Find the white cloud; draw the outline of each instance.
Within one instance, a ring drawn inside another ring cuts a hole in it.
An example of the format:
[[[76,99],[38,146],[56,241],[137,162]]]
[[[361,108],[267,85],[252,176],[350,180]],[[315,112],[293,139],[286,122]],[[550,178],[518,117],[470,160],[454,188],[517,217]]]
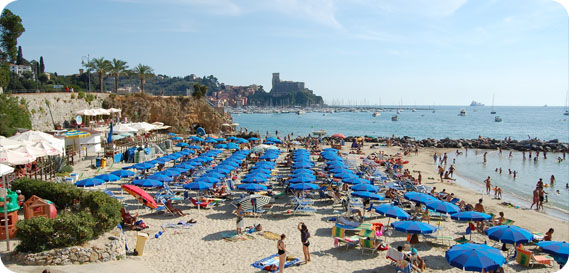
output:
[[[117,2],[121,2],[141,4],[153,4],[166,5],[170,4],[179,5],[185,5],[201,9],[206,12],[217,15],[239,15],[242,13],[242,9],[236,4],[231,0],[162,0],[158,1],[152,0],[111,0]]]
[[[466,4],[468,0],[352,0],[351,3],[359,4],[376,10],[381,13],[396,14],[407,14],[431,17],[443,17],[452,15],[465,4]]]

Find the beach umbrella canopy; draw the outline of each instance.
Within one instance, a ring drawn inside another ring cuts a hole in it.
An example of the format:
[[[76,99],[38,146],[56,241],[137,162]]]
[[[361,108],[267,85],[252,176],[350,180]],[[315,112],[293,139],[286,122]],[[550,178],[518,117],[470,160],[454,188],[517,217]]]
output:
[[[378,213],[387,217],[393,218],[397,218],[403,220],[407,220],[411,218],[410,214],[409,214],[401,208],[390,204],[383,204],[378,206],[374,206],[375,211]]]
[[[139,170],[145,170],[150,169],[154,167],[154,165],[146,163],[139,163],[132,166],[132,167]]]
[[[187,138],[193,141],[199,142],[203,142],[204,140],[203,138],[195,136],[191,136]]]
[[[448,263],[452,266],[468,271],[488,272],[489,271],[495,270],[502,266],[506,261],[505,257],[500,252],[498,249],[482,244],[464,243],[466,244],[459,244],[452,247],[446,252],[445,257]]]
[[[239,185],[236,187],[240,190],[243,190],[249,192],[251,192],[264,191],[268,189],[266,186],[254,183],[250,183],[248,184]]]
[[[293,170],[292,171],[293,175],[296,174],[314,174],[314,171],[310,169],[295,169]]]
[[[399,221],[391,224],[392,227],[396,230],[408,233],[419,234],[427,234],[435,232],[437,228],[429,224],[421,222],[415,221]]]
[[[225,144],[216,144],[214,147],[214,148],[223,149],[227,148],[227,145]]]
[[[375,192],[375,193],[379,191],[379,187],[368,184],[362,183],[350,187],[351,190],[354,191],[360,191]]]
[[[197,145],[191,145],[187,147],[190,149],[200,149],[201,147]]]
[[[216,171],[212,171],[207,173],[199,177],[211,177],[221,179],[221,178],[225,178],[225,175]]]
[[[14,168],[11,167],[3,164],[0,164],[0,177],[10,173],[13,173],[14,169]]]
[[[295,177],[291,178],[293,179],[287,180],[291,183],[308,183],[313,182],[316,180],[315,176],[312,175],[300,174]]]
[[[331,173],[335,173],[333,174],[340,173],[349,172],[353,173],[352,171],[347,168],[343,167],[338,167],[334,168],[330,168],[329,171]]]
[[[191,183],[183,185],[184,189],[190,190],[201,191],[210,189],[214,186],[212,184],[205,182],[193,182]]]
[[[252,141],[257,141],[260,140],[256,137],[251,137],[247,140]]]
[[[268,141],[280,144],[281,143],[283,142],[279,139],[275,137],[270,137],[266,139]]]
[[[441,213],[452,214],[459,212],[460,212],[460,208],[457,206],[451,203],[443,201],[437,200],[432,200],[434,201],[429,201],[424,204],[428,207],[427,208]]]
[[[337,173],[332,176],[335,178],[341,178],[343,180],[351,177],[355,178],[359,178],[352,172],[340,172],[342,173]]]
[[[91,187],[100,185],[104,183],[104,181],[99,179],[93,178],[89,178],[87,179],[81,180],[75,183],[74,185],[78,187]]]
[[[240,144],[244,143],[248,143],[248,141],[244,139],[240,138],[241,139],[237,139],[236,142],[236,143]]]
[[[289,187],[294,190],[305,191],[317,190],[318,188],[319,187],[315,184],[311,183],[296,183],[298,184],[293,184]]]
[[[183,138],[175,136],[176,137],[172,137],[169,139],[177,141],[178,140],[183,140]]]
[[[239,149],[239,145],[238,145],[234,143],[229,143],[226,145],[226,149]]]
[[[362,184],[370,184],[372,183],[368,180],[357,177],[351,176],[341,180],[343,181],[341,182],[348,184],[355,184],[353,185]]]
[[[231,136],[226,138],[228,139],[226,140],[231,140],[231,141],[239,139],[237,137]]]
[[[251,177],[247,177],[241,180],[242,183],[265,183],[267,180],[267,178],[262,176],[249,176]]]
[[[180,172],[178,172],[178,171],[171,168],[167,169],[163,171],[158,172],[155,174],[159,174],[168,176],[172,177],[181,175],[180,174]]]
[[[492,227],[486,230],[486,234],[488,235],[490,239],[504,243],[508,243],[516,245],[520,243],[525,243],[529,242],[533,240],[533,234],[527,230],[516,226],[504,225]]]
[[[216,177],[208,177],[202,176],[195,180],[197,182],[203,182],[211,184],[215,183],[220,182],[220,179]]]
[[[12,150],[0,149],[0,163],[4,163],[10,165],[21,165],[30,163],[36,160],[36,157],[30,154],[14,151]]]
[[[48,155],[47,151],[42,148],[36,147],[31,145],[31,143],[29,144],[24,144],[16,148],[13,148],[9,150],[31,155],[37,158],[39,157],[43,157]]]
[[[147,177],[147,178],[152,180],[156,180],[162,182],[170,182],[174,180],[170,177],[165,175],[158,174],[154,174]]]
[[[170,132],[166,134],[169,136],[175,137],[178,136],[174,133]]]
[[[217,143],[217,140],[213,139],[207,139],[206,138],[205,143]]]
[[[337,134],[333,134],[332,137],[333,138],[339,138],[344,139],[345,137],[346,136],[340,133],[335,133]]]
[[[127,192],[135,197],[138,201],[144,203],[142,204],[146,206],[155,210],[158,206],[156,202],[147,192],[140,188],[134,185],[129,185],[125,184],[120,187]]]
[[[430,195],[424,193],[414,192],[407,192],[404,194],[404,198],[408,199],[408,200],[416,202],[425,203],[431,201],[437,201],[439,200]]]
[[[94,178],[99,179],[107,182],[112,181],[116,181],[120,180],[120,177],[113,174],[102,174],[97,176]]]
[[[135,186],[144,187],[162,187],[164,183],[157,180],[146,178],[148,179],[142,179],[134,180],[133,183]]]
[[[479,212],[471,211],[463,211],[451,215],[451,219],[452,219],[460,221],[477,221],[490,220],[491,216],[487,214]]]
[[[180,142],[176,144],[176,147],[187,147],[190,145],[184,142]]]
[[[385,198],[378,194],[366,191],[356,191],[351,193],[352,196],[361,197],[359,198],[374,200],[385,200],[383,199]]]
[[[537,246],[541,247],[542,251],[549,254],[562,258],[567,259],[568,256],[569,258],[569,243],[565,242],[555,241],[542,241],[537,243]]]
[[[135,175],[135,173],[131,171],[125,170],[117,170],[110,173],[112,174],[119,177],[124,178],[130,177]]]

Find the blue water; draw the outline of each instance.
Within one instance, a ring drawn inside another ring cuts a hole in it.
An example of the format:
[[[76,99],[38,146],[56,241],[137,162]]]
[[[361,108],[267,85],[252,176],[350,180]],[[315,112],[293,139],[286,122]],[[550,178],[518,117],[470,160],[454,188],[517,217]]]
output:
[[[384,112],[378,117],[372,117],[372,112],[354,112],[328,113],[324,116],[316,111],[302,115],[290,114],[246,114],[234,115],[234,121],[251,131],[258,131],[264,136],[267,132],[273,136],[278,129],[281,136],[293,132],[295,136],[305,136],[313,131],[324,129],[330,135],[341,132],[347,136],[359,136],[363,135],[374,136],[411,136],[419,139],[428,138],[464,138],[471,139],[480,136],[501,139],[508,137],[520,140],[536,137],[540,139],[558,139],[563,142],[569,142],[569,117],[563,115],[564,107],[494,107],[503,122],[498,123],[494,121],[494,115],[490,115],[491,107],[466,107],[447,106],[436,108],[435,114],[429,110],[405,111],[398,115],[399,121],[390,121],[395,112]],[[533,160],[523,160],[520,152],[513,152],[513,158],[509,159],[507,150],[500,156],[497,151],[489,151],[486,165],[482,161],[482,153],[470,150],[467,157],[461,156],[456,158],[457,174],[481,186],[483,180],[490,175],[494,183],[502,188],[505,196],[511,195],[531,203],[531,194],[539,178],[543,178],[544,182],[548,184],[551,175],[555,175],[557,181],[552,188],[546,188],[549,199],[549,206],[569,210],[569,190],[565,190],[565,184],[569,182],[569,159],[558,164],[556,158],[561,154],[548,153],[548,159],[544,160],[542,154],[536,164]],[[508,173],[508,168],[519,172],[516,181]],[[457,115],[462,107],[467,110],[467,115],[463,117]],[[494,170],[501,167],[503,171],[501,176]],[[559,189],[560,195],[554,192]]]
[[[289,114],[242,114],[233,116],[235,122],[240,123],[241,127],[247,127],[249,131],[258,131],[264,136],[267,131],[273,136],[278,128],[281,135],[291,133],[304,136],[313,131],[323,129],[330,135],[336,133],[342,133],[348,136],[366,135],[371,136],[408,136],[421,139],[426,138],[476,138],[480,136],[502,139],[508,137],[518,140],[536,137],[542,139],[558,139],[564,142],[569,142],[569,127],[568,116],[563,115],[564,107],[494,107],[503,122],[494,122],[494,115],[490,115],[491,107],[467,107],[446,106],[437,108],[435,114],[429,110],[405,111],[399,114],[399,120],[394,122],[390,118],[396,112],[382,112],[380,117],[372,117],[372,112],[347,112],[322,114],[317,112],[307,113],[303,115]],[[467,110],[467,115],[463,117],[457,115],[462,107]]]

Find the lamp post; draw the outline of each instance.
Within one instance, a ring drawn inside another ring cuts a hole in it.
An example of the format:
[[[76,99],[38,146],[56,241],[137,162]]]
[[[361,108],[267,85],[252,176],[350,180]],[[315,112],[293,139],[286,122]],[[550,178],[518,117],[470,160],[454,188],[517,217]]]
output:
[[[90,70],[90,66],[89,68],[88,66],[90,62],[90,58],[89,54],[86,56],[82,56],[82,65],[86,67],[87,68],[88,78],[88,92],[92,91],[91,90]],[[87,63],[85,63],[84,59],[87,59]]]

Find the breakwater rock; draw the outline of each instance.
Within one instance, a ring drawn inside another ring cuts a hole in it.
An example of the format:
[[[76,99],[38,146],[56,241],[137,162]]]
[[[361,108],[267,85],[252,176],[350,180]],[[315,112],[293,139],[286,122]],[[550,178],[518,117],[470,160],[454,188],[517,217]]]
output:
[[[488,138],[472,139],[452,139],[448,138],[442,139],[437,139],[429,138],[420,140],[410,137],[404,137],[386,138],[376,137],[365,137],[366,142],[377,143],[385,143],[389,140],[395,145],[401,145],[408,144],[417,145],[420,147],[447,148],[453,148],[460,149],[464,148],[475,149],[497,149],[523,151],[535,151],[558,152],[569,152],[569,144],[561,142],[557,139],[549,140],[530,139],[526,140],[501,140]],[[350,136],[345,139],[346,142],[353,142],[357,137]]]
[[[204,99],[198,99],[191,97],[181,96],[177,97],[155,96],[143,93],[126,95],[109,95],[103,102],[103,108],[118,108],[122,110],[122,116],[127,118],[131,121],[138,122],[143,121],[151,123],[156,122],[160,122],[173,127],[173,131],[179,133],[187,133],[189,128],[193,128],[198,125],[204,128],[207,133],[216,133],[220,131],[222,123],[231,123],[231,117],[223,113],[223,110],[211,107]]]

